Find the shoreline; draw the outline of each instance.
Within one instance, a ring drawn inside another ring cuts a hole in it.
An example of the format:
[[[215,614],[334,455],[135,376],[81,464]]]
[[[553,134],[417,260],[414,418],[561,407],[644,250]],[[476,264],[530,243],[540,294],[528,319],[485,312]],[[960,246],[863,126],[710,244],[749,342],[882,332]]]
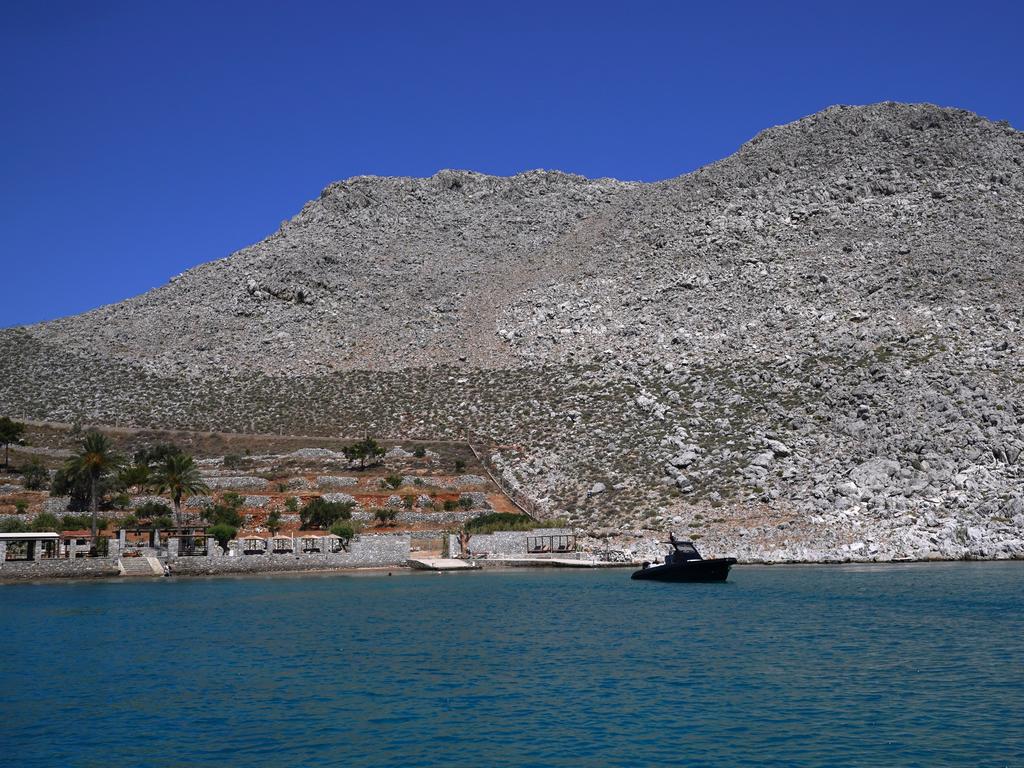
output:
[[[122,576],[116,572],[73,575],[57,575],[35,574],[11,577],[4,576],[0,567],[0,586],[24,584],[80,583],[121,581],[134,583],[223,578],[274,578],[284,576],[295,578],[310,576],[345,575],[353,576],[394,575],[437,575],[463,571],[431,571],[414,568],[405,563],[392,565],[352,566],[302,569],[228,570],[217,572],[204,572],[200,571],[172,573],[165,576]],[[737,563],[733,568],[758,567],[855,567],[910,566],[991,563],[1024,563],[1024,558],[960,558],[954,559],[893,560],[887,561],[862,560],[836,561],[749,561]],[[465,572],[519,572],[535,570],[570,571],[578,572],[637,569],[635,564],[612,564],[597,568],[571,568],[541,563],[488,564],[478,569],[465,569]]]

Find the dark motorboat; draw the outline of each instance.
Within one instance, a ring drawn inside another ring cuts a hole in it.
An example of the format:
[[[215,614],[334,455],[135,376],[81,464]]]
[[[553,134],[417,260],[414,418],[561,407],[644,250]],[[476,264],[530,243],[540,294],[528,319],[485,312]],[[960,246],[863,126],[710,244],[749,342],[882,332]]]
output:
[[[645,562],[640,570],[635,571],[630,578],[638,580],[652,580],[674,582],[717,582],[726,580],[731,567],[738,561],[734,558],[725,558],[703,559],[691,541],[678,541],[670,535],[672,550],[665,558],[664,564],[651,565]]]

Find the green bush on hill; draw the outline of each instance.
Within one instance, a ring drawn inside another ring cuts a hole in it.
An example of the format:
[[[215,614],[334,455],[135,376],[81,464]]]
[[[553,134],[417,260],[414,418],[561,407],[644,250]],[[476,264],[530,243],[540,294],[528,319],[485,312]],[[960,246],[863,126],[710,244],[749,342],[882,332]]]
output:
[[[525,514],[496,512],[478,516],[466,522],[464,528],[467,533],[485,534],[500,531],[525,531],[537,527],[538,523]]]
[[[53,514],[46,512],[42,512],[37,514],[30,524],[30,530],[38,532],[48,531],[59,532],[61,529],[61,524],[59,519]]]

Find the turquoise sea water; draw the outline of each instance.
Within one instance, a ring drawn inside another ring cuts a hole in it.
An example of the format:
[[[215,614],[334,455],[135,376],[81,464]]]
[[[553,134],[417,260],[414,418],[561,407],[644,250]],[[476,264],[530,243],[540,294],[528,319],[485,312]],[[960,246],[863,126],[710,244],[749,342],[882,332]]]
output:
[[[851,765],[869,766],[1024,765],[1024,563],[957,563],[889,566],[737,567],[724,585],[669,585],[629,581],[628,572],[524,571],[457,574],[341,575],[56,583],[0,586],[0,761],[5,765],[233,766],[348,765],[356,766]]]

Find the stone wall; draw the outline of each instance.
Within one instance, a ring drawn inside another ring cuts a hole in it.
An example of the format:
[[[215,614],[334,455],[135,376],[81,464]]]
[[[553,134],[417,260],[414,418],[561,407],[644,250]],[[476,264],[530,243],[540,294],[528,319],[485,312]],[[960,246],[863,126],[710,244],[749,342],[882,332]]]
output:
[[[177,539],[172,539],[169,543],[167,556],[159,559],[169,566],[172,574],[254,573],[261,572],[319,570],[339,568],[405,566],[410,556],[411,540],[408,534],[366,535],[354,538],[349,546],[349,551],[312,553],[297,552],[282,554],[266,553],[258,555],[230,555],[224,552],[211,537],[208,541],[208,554],[204,556],[177,556]],[[100,558],[79,557],[75,558],[31,561],[4,561],[0,556],[0,580],[20,580],[114,576],[119,574],[117,555]],[[110,544],[112,554],[119,550],[115,538]]]
[[[117,576],[119,572],[117,564],[118,557],[107,557],[103,558],[86,558],[25,561],[0,561],[0,580],[21,580]]]
[[[410,556],[410,538],[408,534],[358,536],[349,544],[349,551],[312,553],[297,552],[281,554],[268,553],[251,555],[236,555],[214,554],[208,557],[184,557],[168,558],[171,574],[258,573],[262,572],[318,570],[339,568],[404,566]]]

